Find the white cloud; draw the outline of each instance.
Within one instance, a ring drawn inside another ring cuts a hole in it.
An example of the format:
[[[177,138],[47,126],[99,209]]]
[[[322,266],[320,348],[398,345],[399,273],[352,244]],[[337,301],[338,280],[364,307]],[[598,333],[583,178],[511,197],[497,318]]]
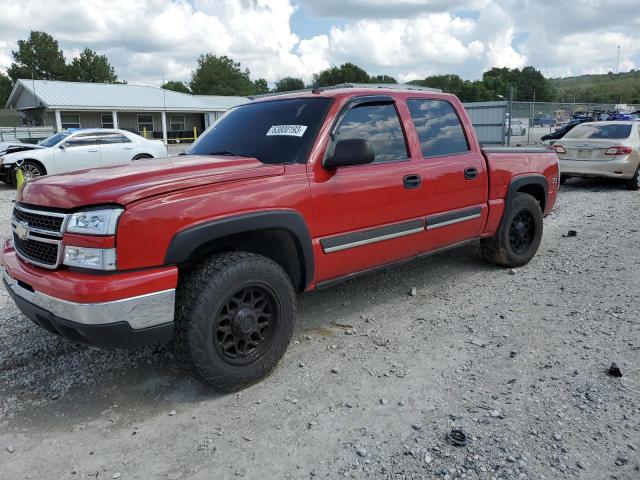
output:
[[[228,55],[250,70],[253,78],[263,77],[272,82],[286,75],[299,76],[308,81],[319,70],[348,61],[358,64],[373,74],[389,74],[403,81],[440,73],[456,73],[466,78],[477,78],[491,66],[520,67],[531,64],[552,76],[604,72],[615,69],[617,46],[621,46],[620,69],[624,70],[640,66],[640,17],[637,0],[577,0],[570,2],[551,0],[183,0],[80,0],[56,2],[54,9],[47,0],[0,0],[0,70],[5,70],[11,62],[11,50],[15,50],[17,40],[26,38],[30,30],[43,30],[57,38],[69,59],[86,46],[108,56],[120,77],[132,83],[160,84],[162,78],[187,81],[200,53]],[[301,9],[308,22],[318,20],[327,30],[306,38],[304,31],[292,32],[292,16]]]

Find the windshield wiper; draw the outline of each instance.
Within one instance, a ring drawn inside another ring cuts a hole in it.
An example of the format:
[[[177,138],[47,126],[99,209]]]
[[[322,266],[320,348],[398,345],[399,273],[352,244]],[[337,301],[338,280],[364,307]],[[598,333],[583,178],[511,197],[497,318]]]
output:
[[[246,156],[229,150],[221,150],[219,151],[213,152],[208,155],[212,155],[229,156],[243,157]]]

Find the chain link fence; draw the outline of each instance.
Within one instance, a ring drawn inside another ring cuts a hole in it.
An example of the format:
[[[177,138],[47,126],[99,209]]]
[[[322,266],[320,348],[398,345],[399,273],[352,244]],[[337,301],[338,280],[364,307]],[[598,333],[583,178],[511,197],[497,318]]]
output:
[[[573,102],[567,103],[541,102],[525,102],[515,101],[507,105],[507,111],[505,121],[505,143],[513,146],[522,145],[538,145],[542,143],[542,137],[562,127],[571,121],[574,115],[611,112],[632,113],[640,110],[640,104],[627,104],[623,105]],[[509,116],[511,120],[511,127],[509,130]]]

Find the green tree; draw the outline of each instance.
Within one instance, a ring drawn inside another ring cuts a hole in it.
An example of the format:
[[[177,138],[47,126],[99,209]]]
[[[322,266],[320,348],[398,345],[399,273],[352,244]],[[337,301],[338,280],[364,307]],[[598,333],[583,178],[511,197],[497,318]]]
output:
[[[190,87],[192,93],[204,95],[232,95],[247,96],[255,93],[256,86],[249,78],[250,73],[248,69],[242,70],[241,64],[226,56],[217,56],[210,54],[206,54],[200,56],[196,70],[193,72]]]
[[[65,78],[66,74],[66,67],[63,52],[59,48],[58,42],[50,35],[44,32],[36,31],[31,31],[28,40],[18,40],[18,50],[12,52],[14,60],[7,72],[9,76],[14,82],[21,78],[29,78],[55,80],[61,80]]]
[[[398,84],[397,80],[393,77],[386,75],[377,75],[370,77],[369,83],[384,84]]]
[[[257,95],[269,93],[268,83],[267,83],[266,79],[262,78],[259,78],[253,82],[254,86],[254,91],[253,93]]]
[[[371,78],[367,72],[358,66],[352,63],[345,63],[338,67],[334,66],[313,75],[313,84],[318,87],[325,86],[331,86],[343,83],[370,83]]]
[[[185,82],[179,81],[168,81],[163,84],[161,88],[178,92],[185,93],[190,93],[189,87],[187,86]]]
[[[512,86],[514,90],[514,100],[523,101],[531,101],[535,91],[536,101],[551,101],[553,96],[553,90],[548,80],[543,76],[541,72],[531,66],[521,69],[493,68],[483,74],[483,82],[487,90],[491,92],[496,96],[500,95],[509,99],[510,89]]]
[[[4,108],[4,106],[10,94],[13,87],[13,83],[10,78],[0,72],[0,109]]]
[[[445,92],[455,94],[462,102],[481,101],[485,101],[495,99],[495,97],[486,87],[483,81],[478,80],[472,81],[462,79],[459,75],[453,74],[446,74],[444,75],[436,75],[428,77],[423,80],[419,80],[408,82],[411,84],[433,88],[437,88]]]
[[[94,51],[86,47],[78,57],[74,58],[70,65],[67,68],[67,80],[81,82],[104,83],[116,83],[118,79],[114,69],[109,62],[105,55],[99,55]]]
[[[282,92],[300,90],[304,89],[305,85],[302,79],[293,77],[285,77],[275,82],[274,92]]]

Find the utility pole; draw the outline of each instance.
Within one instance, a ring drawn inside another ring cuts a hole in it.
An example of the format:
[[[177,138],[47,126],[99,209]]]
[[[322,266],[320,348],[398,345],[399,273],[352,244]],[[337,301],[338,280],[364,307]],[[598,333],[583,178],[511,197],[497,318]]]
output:
[[[621,49],[620,45],[618,45],[617,50],[617,57],[616,70],[616,74],[620,73],[619,72],[619,71],[620,53]]]

